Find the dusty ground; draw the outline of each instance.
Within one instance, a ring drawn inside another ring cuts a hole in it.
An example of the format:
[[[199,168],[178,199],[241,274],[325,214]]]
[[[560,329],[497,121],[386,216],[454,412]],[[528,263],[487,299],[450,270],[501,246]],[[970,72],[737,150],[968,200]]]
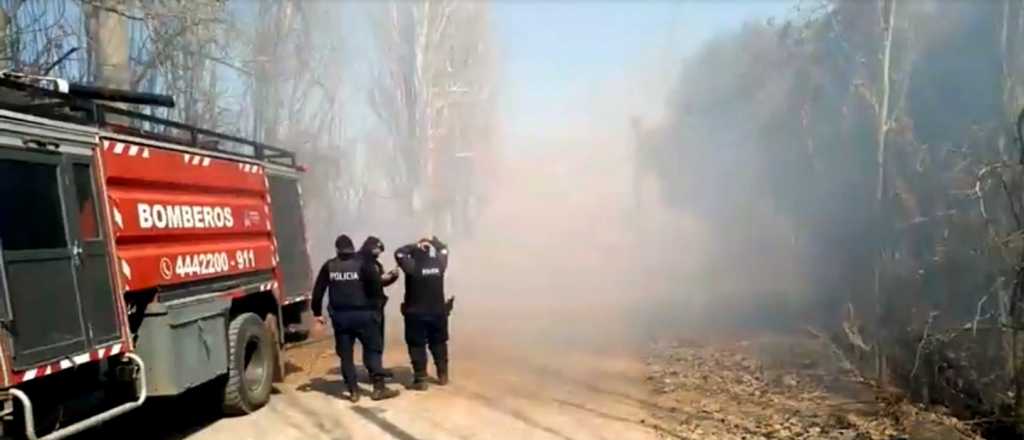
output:
[[[968,427],[951,419],[897,402],[887,401],[859,383],[846,381],[824,353],[802,340],[761,338],[727,342],[675,342],[645,347],[646,353],[611,349],[559,350],[473,341],[454,344],[453,384],[447,387],[433,386],[427,393],[404,390],[399,398],[378,403],[365,399],[354,405],[343,399],[337,361],[327,340],[288,351],[290,375],[266,408],[246,417],[218,419],[206,416],[215,412],[198,395],[156,403],[82,438],[126,438],[143,431],[157,439],[219,440],[392,438],[397,439],[620,439],[751,440],[774,439],[842,440],[972,440]],[[410,377],[403,352],[393,351],[387,354],[387,364],[397,366],[398,383],[407,383]]]
[[[788,335],[750,338],[728,343],[709,344],[698,341],[676,342],[655,347],[648,362],[650,373],[647,379],[655,396],[657,413],[654,418],[672,437],[682,439],[760,440],[766,439],[847,440],[964,440],[978,438],[968,425],[940,413],[934,408],[927,410],[909,404],[897,394],[878,390],[851,371],[841,368],[827,345],[817,340]]]
[[[434,386],[427,392],[404,391],[399,398],[378,403],[365,399],[354,405],[342,399],[336,358],[326,342],[309,345],[288,352],[291,374],[267,407],[250,416],[217,420],[204,418],[194,397],[159,403],[90,436],[116,439],[143,430],[160,433],[159,438],[186,438],[191,440],[336,439],[392,438],[397,439],[471,439],[478,438],[541,439],[654,439],[656,432],[644,423],[650,403],[643,379],[646,370],[641,357],[629,356],[571,354],[533,351],[529,352],[487,344],[473,347],[464,344],[453,347],[453,383],[446,387]],[[391,366],[405,363],[403,353],[394,352],[385,357]],[[408,381],[410,373],[408,368],[398,368],[398,381]]]

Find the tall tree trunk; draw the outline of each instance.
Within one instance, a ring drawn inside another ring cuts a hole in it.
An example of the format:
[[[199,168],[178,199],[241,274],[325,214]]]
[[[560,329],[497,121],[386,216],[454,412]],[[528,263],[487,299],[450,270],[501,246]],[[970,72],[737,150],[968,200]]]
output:
[[[1010,333],[1011,345],[1010,360],[1014,367],[1013,379],[1014,393],[1014,411],[1015,421],[1019,431],[1024,431],[1024,362],[1021,358],[1022,351],[1021,328],[1024,323],[1024,303],[1024,285],[1021,284],[1024,280],[1024,267],[1017,270],[1014,289],[1011,294],[1010,321]],[[1024,255],[1022,255],[1020,263],[1024,263]]]
[[[1002,95],[1004,108],[1005,120],[1013,120],[1014,108],[1016,103],[1014,98],[1016,86],[1013,77],[1014,58],[1013,49],[1016,38],[1015,32],[1011,32],[1011,26],[1016,27],[1020,23],[1012,17],[1019,9],[1018,0],[1004,0],[1003,4],[1002,19],[999,42],[1002,59]],[[1024,426],[1024,402],[1021,397],[1021,378],[1017,371],[1018,348],[1016,329],[1000,332],[1001,343],[1003,351],[1006,355],[1005,370],[1008,376],[1013,378],[1016,393],[1015,408],[1019,425]],[[1006,131],[1000,134],[997,144],[1001,160],[1008,161],[1012,160],[1009,151],[1010,142]],[[1010,294],[1010,302],[1016,298],[1017,289],[1015,288]],[[1013,322],[1012,317],[1004,317],[1009,322]]]
[[[11,20],[7,10],[4,8],[0,7],[0,68],[5,69],[10,68],[13,64],[12,60],[13,54],[10,34]]]
[[[7,8],[0,8],[0,21],[2,21],[2,28],[0,28],[0,38],[3,38],[0,50],[4,61],[0,67],[7,69],[16,69],[21,67],[18,62],[21,50],[18,38],[19,29],[17,22],[17,18],[19,11],[24,4],[26,0],[14,0],[6,3]]]
[[[1015,49],[1016,33],[1020,30],[1015,28],[1018,24],[1013,15],[1019,14],[1019,0],[1004,0],[1002,15],[1002,20],[999,41],[1002,61],[1001,68],[1002,81],[1000,85],[1005,114],[1007,115],[1007,120],[1011,120],[1016,113],[1016,91],[1017,87],[1014,74],[1014,69],[1016,65]],[[1007,149],[1008,145],[1006,133],[1004,132],[999,136],[998,144],[1001,160],[1010,160],[1010,155]]]
[[[92,41],[96,48],[96,79],[103,85],[116,88],[127,88],[130,84],[129,43],[129,33],[127,19],[113,11],[122,11],[127,9],[129,0],[104,0],[101,7],[96,9],[96,27],[90,30],[94,33]]]
[[[114,11],[127,11],[129,6],[129,0],[104,0],[97,6],[91,6],[88,21],[89,40],[92,45],[91,53],[94,58],[91,63],[94,69],[93,73],[95,81],[106,87],[126,89],[130,87],[131,82],[130,59],[129,47],[130,43],[127,19]],[[120,124],[128,123],[125,118],[113,115],[106,115],[107,121]]]
[[[200,90],[203,71],[203,56],[204,46],[202,42],[204,28],[190,17],[186,17],[186,25],[188,29],[183,42],[188,48],[188,53],[185,58],[187,61],[186,65],[189,71],[187,72],[188,84],[186,92],[185,113],[184,118],[185,122],[191,125],[200,125]]]
[[[254,125],[254,132],[256,139],[269,144],[276,144],[280,135],[281,109],[282,79],[278,67],[282,65],[281,59],[291,55],[281,53],[280,44],[287,34],[291,32],[294,4],[291,0],[278,3],[265,1],[260,4],[259,11],[263,20],[261,24],[267,31],[261,31],[257,36],[254,58],[256,62],[253,99]]]
[[[884,234],[881,230],[885,218],[886,158],[886,145],[887,135],[890,124],[889,108],[890,94],[890,73],[892,45],[896,4],[896,0],[882,0],[880,4],[882,9],[884,39],[883,44],[880,101],[880,108],[878,116],[877,147],[877,178],[875,198],[875,222],[879,229],[876,233],[877,249],[875,258],[873,287],[876,305],[876,324],[880,323],[884,301],[881,283],[882,271],[885,253]],[[883,337],[877,336],[875,347],[877,379],[880,384],[886,383],[886,357]],[[879,332],[883,329],[880,324]]]

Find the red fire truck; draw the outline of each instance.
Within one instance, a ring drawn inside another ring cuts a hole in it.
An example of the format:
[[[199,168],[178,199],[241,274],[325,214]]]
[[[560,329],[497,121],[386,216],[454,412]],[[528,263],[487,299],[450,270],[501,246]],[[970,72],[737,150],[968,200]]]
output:
[[[61,80],[0,73],[0,400],[4,437],[61,439],[139,407],[149,396],[173,396],[201,385],[215,388],[227,414],[249,414],[269,400],[273,381],[283,376],[280,351],[287,329],[301,335],[308,317],[311,276],[299,181],[302,170],[292,153],[278,148],[129,110],[130,105],[174,105],[169,97],[72,84]]]

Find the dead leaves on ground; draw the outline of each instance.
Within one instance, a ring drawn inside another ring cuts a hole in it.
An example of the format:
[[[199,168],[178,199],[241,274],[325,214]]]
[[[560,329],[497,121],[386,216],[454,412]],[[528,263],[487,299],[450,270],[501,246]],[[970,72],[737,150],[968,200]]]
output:
[[[751,341],[727,346],[673,345],[656,345],[648,361],[649,373],[647,380],[662,409],[657,416],[661,425],[670,429],[662,436],[690,440],[763,440],[774,439],[815,440],[884,440],[903,439],[956,440],[979,439],[955,419],[919,409],[904,402],[881,402],[869,393],[858,398],[836,394],[829,386],[845,379],[807,367],[827,363],[827,354],[821,359],[789,359],[793,368],[781,368],[778,362],[771,362],[772,368],[766,368],[764,363],[752,355]]]

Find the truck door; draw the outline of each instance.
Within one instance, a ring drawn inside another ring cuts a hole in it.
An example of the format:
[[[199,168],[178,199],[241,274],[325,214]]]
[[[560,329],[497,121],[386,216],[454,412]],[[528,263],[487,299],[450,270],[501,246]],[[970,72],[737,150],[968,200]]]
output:
[[[94,347],[120,339],[120,328],[110,274],[107,242],[99,214],[102,210],[94,183],[91,157],[75,156],[68,155],[68,170],[71,196],[68,207],[69,231],[72,238],[72,248],[79,256],[71,261],[75,264],[78,295],[80,300],[85,334],[90,347]]]
[[[113,294],[111,290],[106,247],[99,218],[89,158],[38,152],[0,149],[0,245],[2,249],[10,316],[6,326],[12,340],[14,367],[21,369],[82,352],[119,337]]]
[[[68,187],[63,182],[62,171],[68,166],[61,155],[37,152],[0,150],[0,228],[11,315],[6,327],[12,339],[14,368],[19,369],[30,367],[41,362],[81,352],[86,346],[76,286],[75,253],[68,235],[64,201]]]

